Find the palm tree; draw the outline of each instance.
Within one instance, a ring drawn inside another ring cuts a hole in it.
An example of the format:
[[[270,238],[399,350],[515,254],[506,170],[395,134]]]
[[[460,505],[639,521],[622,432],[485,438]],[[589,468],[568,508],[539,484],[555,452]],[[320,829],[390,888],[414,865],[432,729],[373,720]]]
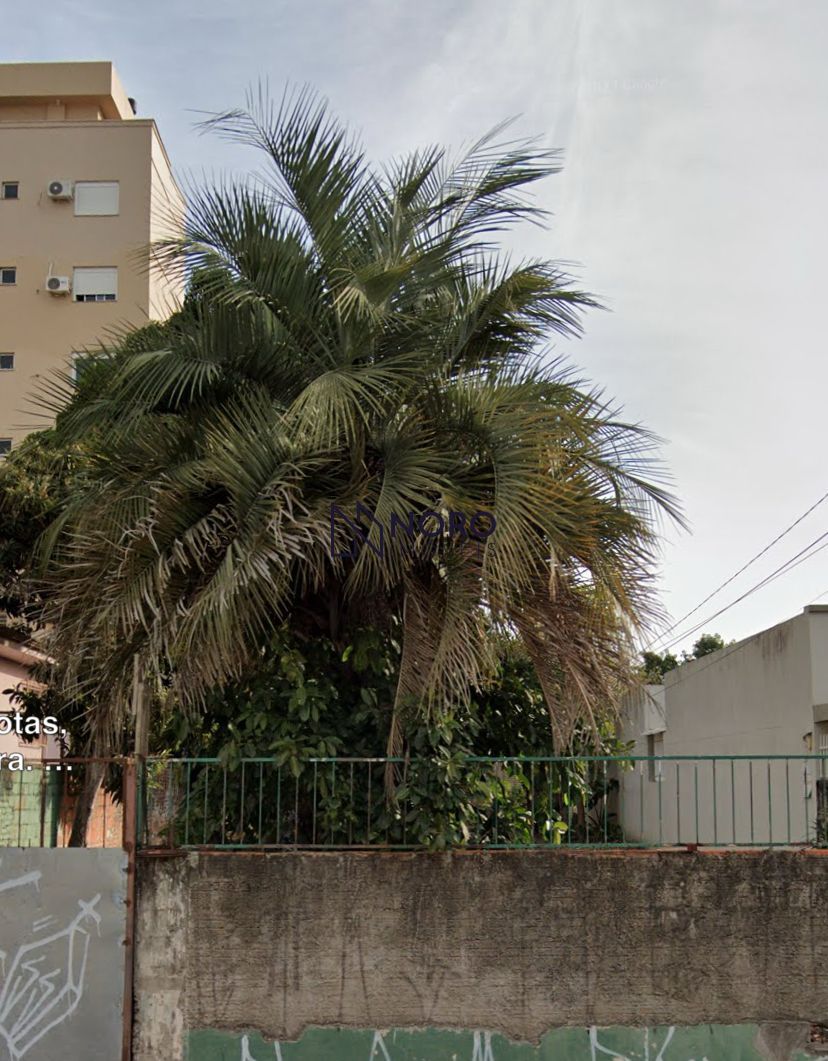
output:
[[[242,109],[217,116],[207,125],[232,141],[261,149],[266,168],[250,182],[226,181],[192,192],[182,237],[156,247],[159,268],[185,271],[191,288],[184,309],[169,322],[134,333],[109,354],[106,385],[71,396],[66,380],[54,391],[61,437],[95,439],[85,484],[55,523],[43,545],[55,654],[66,690],[79,687],[98,704],[93,722],[103,746],[122,727],[135,654],[188,705],[250,664],[276,623],[340,638],[357,622],[401,622],[403,649],[395,702],[389,706],[388,753],[400,752],[406,711],[436,711],[484,680],[492,661],[491,629],[519,631],[543,685],[556,744],[563,748],[574,724],[608,708],[630,677],[632,635],[654,617],[652,588],[659,514],[680,517],[660,482],[652,435],[619,420],[615,411],[548,357],[551,337],[578,335],[582,310],[596,304],[551,261],[508,261],[495,242],[512,223],[539,219],[526,188],[557,170],[556,157],[527,142],[498,143],[499,129],[453,161],[443,149],[430,147],[378,169],[322,102],[305,92],[274,105],[260,92]],[[484,543],[417,533],[412,543],[347,555],[330,549],[332,504],[350,513],[361,501],[387,526],[392,514],[488,510],[497,527]]]

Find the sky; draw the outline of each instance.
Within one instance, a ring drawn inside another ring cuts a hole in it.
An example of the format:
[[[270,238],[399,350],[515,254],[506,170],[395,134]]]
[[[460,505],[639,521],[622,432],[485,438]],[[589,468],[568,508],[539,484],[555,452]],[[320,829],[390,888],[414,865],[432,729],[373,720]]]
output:
[[[537,202],[554,213],[548,229],[526,228],[510,239],[512,253],[561,259],[607,309],[589,314],[583,339],[559,343],[554,350],[624,408],[624,416],[655,431],[691,530],[665,527],[660,599],[674,621],[692,610],[827,492],[824,432],[828,372],[823,314],[828,240],[828,64],[828,5],[821,0],[553,0],[361,0],[141,0],[51,0],[48,11],[35,4],[17,6],[14,29],[0,44],[0,61],[112,59],[141,116],[155,117],[177,173],[183,177],[251,169],[256,157],[196,130],[199,116],[239,105],[250,83],[265,78],[277,95],[286,83],[315,86],[362,138],[370,154],[380,160],[434,141],[462,148],[504,118],[516,118],[511,134],[531,136],[563,152],[564,171],[537,188]],[[714,616],[828,531],[828,499],[753,565],[655,646],[689,649],[701,629],[740,639],[790,617],[812,602],[828,603],[828,548]]]

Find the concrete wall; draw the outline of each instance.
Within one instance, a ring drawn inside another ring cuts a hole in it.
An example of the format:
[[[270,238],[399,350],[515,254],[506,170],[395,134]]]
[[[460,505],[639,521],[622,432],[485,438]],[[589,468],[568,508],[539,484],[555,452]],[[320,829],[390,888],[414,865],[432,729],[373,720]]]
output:
[[[0,997],[0,1057],[5,1061],[52,1061],[56,1058],[110,1061],[120,1056],[122,1029],[126,875],[126,860],[122,851],[3,849],[0,857],[0,949],[2,953]]]
[[[805,1048],[806,1024],[828,1015],[828,860],[815,854],[568,853],[557,851],[530,853],[193,855],[141,861],[136,982],[136,1061],[283,1058],[452,1058],[474,1061],[593,1056],[646,1057],[794,1057]],[[784,1023],[777,1052],[751,1053],[757,1029],[728,1031],[730,1025]],[[310,1053],[315,1028],[349,1030],[333,1040],[343,1051]],[[645,1055],[642,1029],[662,1027],[660,1045]],[[402,1029],[431,1029],[431,1047],[406,1039]],[[670,1025],[683,1050],[659,1053]],[[462,1031],[451,1054],[436,1029]],[[742,1052],[728,1053],[729,1035],[741,1036]],[[628,1030],[589,1032],[590,1027]]]

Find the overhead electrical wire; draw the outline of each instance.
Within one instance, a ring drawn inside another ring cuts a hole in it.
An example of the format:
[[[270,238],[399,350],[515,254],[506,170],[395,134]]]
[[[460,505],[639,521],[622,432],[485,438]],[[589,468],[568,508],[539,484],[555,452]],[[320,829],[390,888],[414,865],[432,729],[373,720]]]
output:
[[[663,641],[666,636],[695,614],[707,603],[711,600],[755,563],[822,504],[828,499],[827,491],[803,513],[732,575],[723,582],[692,609],[654,637],[643,647],[647,650]],[[671,641],[665,648],[676,641]],[[707,625],[708,619],[702,625]]]
[[[723,607],[696,625],[684,631],[662,646],[662,651],[666,651],[674,645],[695,633],[730,609],[767,585],[795,568],[828,546],[828,531],[825,531],[797,553],[760,581]]]

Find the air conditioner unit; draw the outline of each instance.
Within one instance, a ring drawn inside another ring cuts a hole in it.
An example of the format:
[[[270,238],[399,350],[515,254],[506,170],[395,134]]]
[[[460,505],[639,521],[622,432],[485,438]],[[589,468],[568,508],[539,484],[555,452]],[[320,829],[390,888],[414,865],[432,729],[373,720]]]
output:
[[[55,295],[65,295],[70,293],[71,287],[70,278],[67,276],[58,276],[50,275],[46,280],[46,288],[49,293]]]
[[[60,179],[51,180],[48,186],[47,193],[49,197],[54,200],[71,200],[73,197],[73,182],[68,180]]]

